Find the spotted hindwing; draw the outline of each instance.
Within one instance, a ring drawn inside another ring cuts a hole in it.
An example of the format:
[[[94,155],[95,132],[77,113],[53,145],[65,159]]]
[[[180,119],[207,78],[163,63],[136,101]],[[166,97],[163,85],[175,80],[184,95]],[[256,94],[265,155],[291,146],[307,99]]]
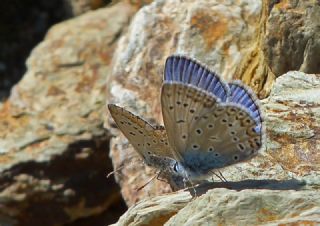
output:
[[[138,116],[135,115],[121,107],[117,106],[113,104],[109,104],[108,107],[111,114],[118,127],[139,154],[146,162],[149,165],[155,165],[151,160],[155,158],[150,158],[150,156],[155,156],[158,158],[172,157],[172,153],[167,139],[166,132],[162,126],[154,127]]]

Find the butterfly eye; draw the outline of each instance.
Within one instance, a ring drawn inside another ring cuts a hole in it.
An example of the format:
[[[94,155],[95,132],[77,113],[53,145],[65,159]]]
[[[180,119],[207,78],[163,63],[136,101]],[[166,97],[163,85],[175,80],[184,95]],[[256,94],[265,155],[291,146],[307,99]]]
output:
[[[178,172],[178,163],[176,162],[173,167],[173,170],[176,172]]]

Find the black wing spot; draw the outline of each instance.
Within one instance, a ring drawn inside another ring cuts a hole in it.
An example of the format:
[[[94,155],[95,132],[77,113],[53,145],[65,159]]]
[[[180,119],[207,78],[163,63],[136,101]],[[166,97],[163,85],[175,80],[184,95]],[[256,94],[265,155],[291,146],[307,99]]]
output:
[[[151,144],[149,143],[146,144],[149,146],[151,146]]]
[[[183,106],[186,107],[189,105],[186,103],[184,103]]]
[[[184,123],[185,121],[181,119],[181,120],[176,121],[176,123]]]
[[[209,147],[208,150],[210,152],[214,151],[213,147]]]
[[[173,110],[173,106],[169,106],[169,109],[172,110]]]
[[[197,130],[196,128],[196,133],[200,135],[202,134],[202,131],[199,127]]]
[[[151,152],[150,151],[146,152],[150,155],[151,155]]]
[[[234,137],[231,139],[235,142],[238,142],[239,140],[239,138],[238,137]]]
[[[240,142],[237,146],[242,150],[240,151],[244,151],[245,150],[245,146],[241,143]]]
[[[219,157],[219,153],[215,153],[215,157]]]
[[[182,103],[179,101],[177,101],[176,104],[179,105]]]
[[[182,139],[186,139],[186,135],[182,135]]]
[[[235,131],[231,131],[230,133],[231,135],[235,135],[237,133]]]
[[[199,148],[200,147],[196,144],[195,143],[192,147],[194,148],[192,149],[196,149],[195,150]]]
[[[128,133],[134,136],[137,135],[133,132],[130,132]]]
[[[231,127],[234,125],[231,123],[229,123],[228,126]]]
[[[238,155],[234,155],[233,158],[234,160],[238,160],[239,158],[239,156]]]
[[[214,127],[213,126],[212,124],[208,124],[208,126],[206,126],[210,129]]]

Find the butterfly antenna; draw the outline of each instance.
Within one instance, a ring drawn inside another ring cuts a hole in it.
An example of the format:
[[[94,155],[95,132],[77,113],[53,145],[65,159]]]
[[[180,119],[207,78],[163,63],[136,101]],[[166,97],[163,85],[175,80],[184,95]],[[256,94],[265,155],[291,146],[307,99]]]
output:
[[[108,173],[106,177],[108,178],[112,175],[118,173],[118,171],[119,171],[125,167],[123,164],[122,166],[121,166],[109,173]]]
[[[139,191],[145,187],[158,176],[158,174],[154,176],[147,182],[142,186],[135,190],[138,191]]]
[[[131,161],[134,157],[132,154],[131,156],[130,156],[122,162],[118,168],[109,173],[108,173],[106,177],[108,178],[112,175],[117,173],[126,166],[130,165],[137,162],[140,162],[140,160]],[[129,164],[127,164],[127,161],[129,161]]]

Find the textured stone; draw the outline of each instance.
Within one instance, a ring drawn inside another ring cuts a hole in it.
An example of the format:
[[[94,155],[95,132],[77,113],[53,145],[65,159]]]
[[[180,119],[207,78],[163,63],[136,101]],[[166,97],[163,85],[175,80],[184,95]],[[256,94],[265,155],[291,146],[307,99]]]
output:
[[[220,170],[229,182],[208,182],[195,188],[196,196],[192,201],[189,193],[182,191],[175,193],[144,200],[133,206],[123,215],[115,225],[119,226],[132,225],[162,225],[209,225],[249,225],[271,225],[288,224],[299,225],[303,224],[312,225],[320,225],[320,178],[319,133],[320,79],[320,75],[306,74],[299,72],[290,72],[277,79],[269,97],[263,100],[263,107],[265,112],[267,131],[266,145],[257,157],[248,162],[236,165]],[[190,188],[190,193],[194,195],[194,189]]]
[[[218,1],[214,0],[208,1],[201,0],[197,1],[180,1],[176,0],[166,1],[160,0],[142,8],[136,15],[131,24],[126,35],[121,38],[114,57],[113,76],[108,77],[109,93],[112,98],[109,102],[121,105],[152,122],[161,122],[160,93],[164,63],[167,56],[174,53],[184,54],[196,58],[221,74],[224,79],[229,80],[236,78],[241,78],[263,96],[267,94],[273,81],[273,75],[269,73],[268,68],[265,64],[260,45],[263,30],[260,25],[265,17],[265,11],[266,4],[261,1],[244,0],[240,1]],[[140,164],[136,154],[121,135],[112,140],[111,156],[116,168],[125,165],[116,175],[122,189],[122,193],[127,203],[131,205],[144,196],[154,195],[168,191],[166,184],[160,181],[155,181],[142,190],[136,191],[140,186],[146,183],[155,172]]]
[[[152,225],[156,226],[165,225],[261,225],[277,225],[281,224],[310,225],[318,225],[320,222],[320,201],[319,192],[311,191],[295,191],[291,190],[287,191],[259,190],[246,190],[238,191],[221,188],[216,188],[205,193],[205,194],[190,201],[192,197],[186,192],[182,192],[165,195],[142,201],[131,207],[119,220],[114,226],[133,226]]]
[[[189,202],[193,198],[186,192],[178,192],[180,193],[175,193],[168,195],[155,197],[139,202],[135,205],[128,209],[128,210],[119,220],[115,225],[121,226],[132,225],[149,225],[158,226],[162,225],[166,222]]]
[[[267,115],[266,119],[268,139],[267,152],[284,168],[300,175],[305,175],[310,174],[315,171],[319,174],[320,166],[320,112],[320,76],[313,74],[304,74],[300,72],[290,72],[278,78],[269,97],[265,101],[264,107]]]
[[[315,225],[320,223],[320,201],[319,192],[311,191],[285,191],[251,190],[236,191],[224,189],[215,189],[209,191],[204,195],[191,202],[168,221],[165,225],[208,225],[208,223],[211,225],[268,225],[291,224],[304,224]]]
[[[119,36],[128,24],[135,10],[130,5],[121,3],[110,8],[98,10],[54,26],[48,33],[44,41],[37,46],[33,51],[27,62],[27,72],[23,78],[14,88],[8,101],[3,104],[0,111],[0,225],[60,225],[73,222],[78,219],[98,215],[108,210],[107,216],[114,220],[113,211],[109,209],[115,203],[120,203],[121,197],[117,191],[117,187],[113,180],[106,180],[107,172],[113,170],[107,155],[110,135],[103,127],[103,118],[105,111],[105,94],[106,78],[110,71],[110,64],[114,48]],[[99,225],[104,225],[109,222],[104,222]]]
[[[320,5],[319,1],[309,0],[305,1],[299,0],[282,0],[275,4],[272,8],[266,24],[266,33],[264,43],[264,53],[272,71],[277,77],[291,70],[297,70],[309,73],[320,73],[320,54]]]

